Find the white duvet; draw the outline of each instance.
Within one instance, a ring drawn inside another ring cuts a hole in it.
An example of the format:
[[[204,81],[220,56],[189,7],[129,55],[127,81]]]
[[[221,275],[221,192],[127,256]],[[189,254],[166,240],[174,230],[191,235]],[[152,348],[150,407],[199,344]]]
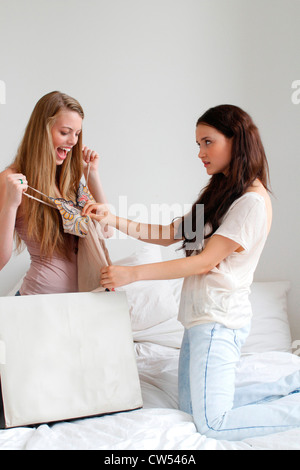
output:
[[[144,404],[143,409],[118,414],[59,423],[52,425],[41,425],[36,428],[19,428],[0,431],[0,449],[54,450],[59,449],[78,450],[82,449],[125,450],[224,450],[237,449],[241,450],[266,449],[279,450],[300,449],[300,428],[292,431],[236,442],[219,441],[207,438],[197,433],[192,418],[177,409],[177,370],[179,354],[179,349],[149,342],[135,343]],[[300,358],[289,353],[279,352],[269,352],[243,356],[237,372],[237,384],[265,381],[272,381],[300,369]],[[298,400],[300,405],[300,395],[293,395],[293,400]]]

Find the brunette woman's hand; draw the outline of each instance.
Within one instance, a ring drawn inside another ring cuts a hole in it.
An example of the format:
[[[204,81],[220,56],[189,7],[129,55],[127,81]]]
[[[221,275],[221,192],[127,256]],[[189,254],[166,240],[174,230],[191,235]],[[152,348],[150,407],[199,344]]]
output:
[[[101,276],[100,285],[103,287],[111,290],[112,289],[126,285],[136,281],[137,279],[135,266],[128,267],[118,266],[108,266],[101,269]]]
[[[84,207],[82,211],[82,215],[86,216],[90,216],[92,219],[96,220],[101,223],[102,226],[113,226],[113,216],[111,213],[107,204],[99,203],[87,202]]]

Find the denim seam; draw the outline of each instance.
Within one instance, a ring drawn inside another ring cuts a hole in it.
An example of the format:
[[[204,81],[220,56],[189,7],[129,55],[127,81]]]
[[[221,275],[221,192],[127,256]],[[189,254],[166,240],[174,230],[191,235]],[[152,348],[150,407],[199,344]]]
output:
[[[193,413],[193,409],[191,395],[190,375],[191,366],[190,353],[190,341],[189,332],[188,335],[188,339],[187,343],[189,351],[188,350],[189,362],[189,370],[188,374],[189,384],[189,413],[192,417]]]
[[[208,364],[209,356],[211,348],[213,335],[215,330],[215,326],[214,326],[211,331],[211,335],[210,342],[207,354],[205,372],[205,378],[204,397],[204,408],[206,424],[208,428],[215,431],[215,429],[210,426],[208,421],[207,412],[207,404],[206,406],[207,401],[206,394],[207,396],[206,390],[207,392],[207,378]]]

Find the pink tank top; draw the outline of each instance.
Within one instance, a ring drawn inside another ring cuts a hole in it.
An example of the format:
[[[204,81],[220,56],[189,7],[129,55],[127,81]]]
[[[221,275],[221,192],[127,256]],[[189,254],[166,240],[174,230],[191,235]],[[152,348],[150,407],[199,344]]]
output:
[[[73,248],[70,252],[71,259],[69,260],[58,255],[53,255],[52,259],[45,258],[40,256],[40,245],[28,238],[25,223],[23,217],[18,217],[16,221],[16,231],[27,247],[31,260],[30,268],[26,274],[20,289],[20,295],[27,295],[48,294],[63,293],[78,292],[77,267],[76,237],[72,235],[73,244]]]

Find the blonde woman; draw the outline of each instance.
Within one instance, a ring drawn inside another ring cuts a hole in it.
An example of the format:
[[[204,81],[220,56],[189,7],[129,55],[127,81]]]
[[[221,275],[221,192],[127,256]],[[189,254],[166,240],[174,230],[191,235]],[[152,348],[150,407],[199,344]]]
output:
[[[96,201],[105,203],[106,199],[98,172],[99,154],[82,145],[82,122],[85,115],[80,104],[74,98],[56,91],[43,96],[36,105],[30,118],[14,162],[0,174],[0,270],[8,263],[12,254],[15,235],[18,248],[23,242],[27,246],[31,259],[31,264],[18,294],[25,295],[74,292],[78,291],[77,278],[77,248],[78,238],[74,235],[64,233],[60,212],[47,204],[47,196],[73,201],[76,205],[82,174],[86,178],[89,170],[89,190]],[[24,197],[24,193],[44,202],[43,203],[28,197]]]

